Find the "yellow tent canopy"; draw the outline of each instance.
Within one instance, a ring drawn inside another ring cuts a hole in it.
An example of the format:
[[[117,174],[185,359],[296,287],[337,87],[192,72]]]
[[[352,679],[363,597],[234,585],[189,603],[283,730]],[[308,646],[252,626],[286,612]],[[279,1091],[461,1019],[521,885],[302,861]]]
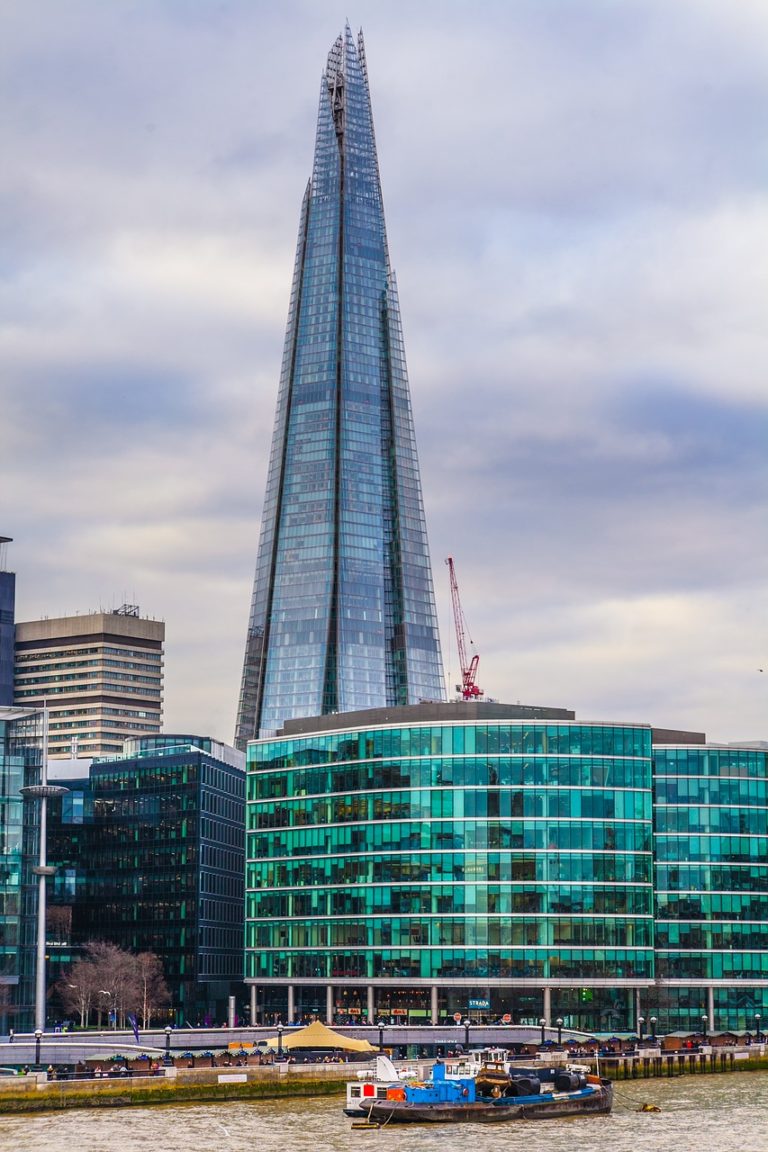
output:
[[[363,1052],[375,1052],[379,1049],[372,1045],[366,1040],[361,1040],[341,1035],[333,1031],[320,1021],[315,1021],[309,1025],[296,1031],[282,1034],[282,1048],[290,1050],[296,1048],[324,1048]],[[273,1049],[277,1049],[279,1044],[278,1037],[276,1036],[267,1040],[267,1044]]]

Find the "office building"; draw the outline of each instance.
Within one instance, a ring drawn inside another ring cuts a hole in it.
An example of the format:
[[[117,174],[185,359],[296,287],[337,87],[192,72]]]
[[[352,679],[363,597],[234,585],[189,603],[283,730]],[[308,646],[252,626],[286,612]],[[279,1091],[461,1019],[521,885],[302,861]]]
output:
[[[84,771],[75,761],[51,765],[50,777],[70,792],[49,804],[49,861],[57,866],[49,908],[49,945],[50,983],[76,958],[82,945],[90,940],[107,940],[132,953],[152,952],[160,957],[172,998],[168,1018],[177,1024],[226,1021],[228,996],[242,988],[244,877],[244,755],[207,737],[176,734],[127,740],[124,755],[95,761]]]
[[[31,869],[37,862],[39,827],[39,805],[22,799],[21,788],[39,783],[42,752],[42,714],[30,709],[0,707],[0,1032],[31,1030],[34,1024],[36,914],[37,910],[37,883]]]
[[[246,975],[257,986],[259,1002],[302,1014],[319,1004],[332,1017],[352,1010],[369,1019],[402,1011],[412,1018],[443,1020],[471,1011],[469,1001],[487,1001],[486,1017],[512,1016],[517,1022],[567,1014],[572,1027],[594,1028],[614,1010],[619,1028],[653,978],[652,800],[652,734],[649,725],[578,724],[567,711],[483,703],[420,706],[287,724],[279,737],[252,743],[248,750]]]
[[[397,294],[389,259],[362,34],[355,41],[348,26],[332,47],[321,83],[313,173],[304,197],[246,647],[235,741],[243,750],[248,739],[275,731],[290,718],[444,699],[445,693],[431,572]]]
[[[660,1031],[700,1027],[745,1029],[768,1006],[767,757],[765,749],[716,749],[700,734],[654,730],[647,724],[578,723],[571,712],[485,703],[419,706],[289,722],[278,736],[249,744],[246,869],[246,979],[261,1012],[290,1018],[319,1012],[329,1019],[441,1021],[468,1017],[538,1025],[541,1018],[590,1032],[633,1031],[641,1017],[656,1019]],[[654,911],[654,837],[658,910]]]
[[[13,538],[0,535],[0,707],[10,707],[13,703],[13,684],[15,621],[15,574],[7,570],[6,560],[7,546]]]
[[[697,1029],[704,1014],[718,1027],[756,1028],[756,1020],[768,1021],[768,752],[762,747],[681,744],[676,746],[655,745],[655,806],[656,974],[659,991],[657,1015],[673,1018],[679,1028]]]
[[[121,753],[126,737],[160,733],[162,724],[164,622],[140,617],[138,606],[125,605],[118,610],[16,623],[14,700],[17,705],[40,707],[47,700],[49,712],[49,755],[51,759]]]

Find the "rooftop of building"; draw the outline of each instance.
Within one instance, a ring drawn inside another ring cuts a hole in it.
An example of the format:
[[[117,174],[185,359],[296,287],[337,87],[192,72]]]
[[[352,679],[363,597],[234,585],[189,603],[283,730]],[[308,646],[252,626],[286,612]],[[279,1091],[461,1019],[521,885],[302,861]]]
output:
[[[479,701],[453,701],[449,702],[425,701],[411,705],[367,709],[344,713],[337,713],[315,717],[287,720],[278,734],[282,736],[293,736],[351,728],[369,727],[383,724],[408,726],[416,724],[447,723],[462,721],[546,720],[575,721],[575,714],[572,710],[554,707]]]
[[[0,535],[0,572],[4,572],[7,571],[7,545],[14,539],[8,536]]]
[[[106,764],[141,759],[143,760],[171,756],[192,751],[201,753],[239,770],[245,771],[245,753],[209,736],[186,734],[164,733],[160,735],[129,737],[124,742],[123,753],[94,757],[94,764]]]
[[[58,617],[45,617],[37,620],[16,622],[16,639],[17,647],[24,644],[38,642],[54,643],[60,640],[74,641],[81,637],[92,637],[96,635],[122,637],[162,642],[165,636],[165,621],[140,616],[138,606],[124,604],[121,608],[107,611],[102,610]]]
[[[575,712],[567,708],[473,700],[444,702],[427,701],[412,705],[373,709],[288,720],[277,733],[277,737],[289,737],[383,725],[406,726],[435,723],[527,721],[577,722]],[[651,727],[653,744],[684,745],[705,745],[706,733],[679,729],[656,728],[645,721],[580,721],[585,724],[637,727]]]

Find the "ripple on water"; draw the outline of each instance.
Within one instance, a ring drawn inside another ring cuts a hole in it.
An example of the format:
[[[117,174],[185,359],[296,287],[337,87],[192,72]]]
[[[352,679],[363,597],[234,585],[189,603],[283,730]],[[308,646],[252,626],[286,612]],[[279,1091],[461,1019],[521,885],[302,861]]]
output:
[[[525,1152],[746,1152],[768,1152],[768,1072],[617,1083],[612,1116],[526,1124],[514,1122],[497,1127],[474,1126],[387,1128],[376,1131],[352,1131],[350,1121],[341,1112],[341,1100],[175,1106],[0,1118],[0,1152],[228,1152],[349,1152],[362,1148],[376,1152],[512,1152],[523,1147]],[[657,1104],[662,1112],[641,1114],[635,1110],[644,1102]]]

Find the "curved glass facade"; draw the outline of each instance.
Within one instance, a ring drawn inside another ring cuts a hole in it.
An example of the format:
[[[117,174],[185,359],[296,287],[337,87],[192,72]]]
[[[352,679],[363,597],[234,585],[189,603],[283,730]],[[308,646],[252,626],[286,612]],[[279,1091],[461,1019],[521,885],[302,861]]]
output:
[[[663,987],[659,1009],[673,1013],[680,1028],[697,1027],[704,1013],[719,1027],[753,1028],[757,1013],[765,1020],[768,1003],[768,753],[757,749],[703,746],[655,747],[656,917],[657,974]]]
[[[246,978],[260,982],[359,980],[361,984],[436,984],[443,1009],[451,1006],[446,991],[456,980],[521,987],[646,986],[653,978],[651,731],[649,727],[509,720],[504,722],[454,722],[380,726],[261,741],[248,746]],[[624,1018],[627,996],[623,992],[619,1015]]]

